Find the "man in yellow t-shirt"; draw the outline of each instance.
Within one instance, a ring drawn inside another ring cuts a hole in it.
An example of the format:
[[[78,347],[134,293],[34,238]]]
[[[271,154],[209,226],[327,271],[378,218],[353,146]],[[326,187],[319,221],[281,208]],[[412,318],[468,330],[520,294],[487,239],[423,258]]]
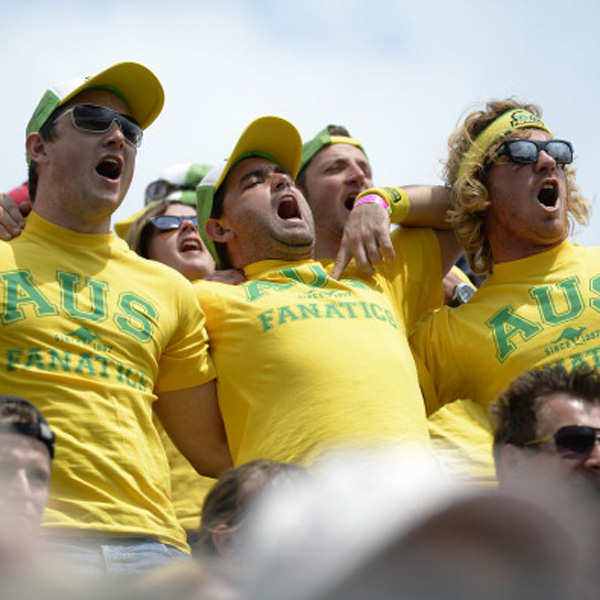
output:
[[[600,366],[600,248],[582,248],[567,239],[570,221],[586,222],[589,206],[578,190],[571,164],[574,152],[568,142],[554,139],[535,106],[508,100],[489,102],[483,110],[470,114],[450,139],[451,150],[446,167],[446,179],[454,191],[450,218],[463,244],[474,271],[490,275],[469,303],[455,309],[442,308],[422,322],[411,340],[415,353],[422,359],[427,370],[422,379],[429,411],[438,411],[429,418],[432,434],[462,475],[480,482],[493,482],[492,438],[487,413],[490,403],[522,372],[544,365],[561,364],[570,369],[582,363]]]
[[[369,444],[409,440],[428,444],[426,419],[415,367],[407,342],[407,331],[421,315],[442,303],[441,258],[435,235],[431,230],[402,230],[392,235],[396,260],[379,264],[372,275],[361,275],[352,263],[339,281],[329,276],[332,261],[317,262],[312,259],[315,237],[311,210],[293,181],[301,158],[301,140],[294,126],[277,117],[264,117],[251,123],[241,136],[225,166],[206,176],[198,189],[200,221],[207,220],[201,207],[210,207],[206,230],[215,243],[221,265],[243,269],[248,281],[235,287],[206,281],[195,284],[206,318],[218,379],[218,397],[235,465],[257,458],[285,461],[310,461],[325,447],[339,443]]]
[[[26,146],[29,162],[29,189],[34,208],[23,234],[11,242],[0,244],[1,328],[0,388],[27,397],[45,415],[57,436],[56,455],[45,522],[49,551],[70,561],[69,568],[88,573],[135,571],[153,567],[188,551],[184,533],[176,519],[170,497],[168,463],[152,418],[154,411],[179,448],[199,471],[215,476],[231,463],[216,401],[213,364],[208,355],[204,320],[190,283],[170,268],[140,258],[110,232],[110,216],[120,204],[130,184],[142,132],[160,112],[163,101],[162,86],[148,69],[135,63],[119,63],[94,76],[54,86],[44,94],[28,125]]]

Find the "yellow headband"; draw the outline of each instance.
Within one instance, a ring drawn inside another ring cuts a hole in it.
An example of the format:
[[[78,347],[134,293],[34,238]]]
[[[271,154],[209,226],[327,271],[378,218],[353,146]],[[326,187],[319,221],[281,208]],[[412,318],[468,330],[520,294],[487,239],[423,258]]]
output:
[[[458,170],[457,181],[467,172],[469,172],[478,167],[481,161],[489,150],[497,141],[511,133],[512,131],[525,128],[535,128],[540,129],[552,134],[548,127],[543,123],[539,117],[526,110],[518,108],[519,109],[512,109],[504,113],[491,123],[479,134],[463,157]]]

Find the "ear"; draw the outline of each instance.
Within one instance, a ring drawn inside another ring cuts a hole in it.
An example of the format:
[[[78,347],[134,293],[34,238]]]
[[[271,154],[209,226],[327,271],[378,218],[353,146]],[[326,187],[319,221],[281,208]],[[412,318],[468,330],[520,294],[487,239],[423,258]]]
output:
[[[230,555],[232,550],[232,537],[234,534],[225,523],[221,523],[213,528],[211,534],[213,543],[219,556],[226,557]]]
[[[32,132],[27,136],[26,143],[26,153],[29,158],[37,163],[47,162],[46,144],[46,140],[43,139],[39,132]]]
[[[221,243],[226,243],[234,239],[235,233],[230,229],[227,226],[221,219],[209,218],[206,223],[206,231],[209,237],[215,241]]]

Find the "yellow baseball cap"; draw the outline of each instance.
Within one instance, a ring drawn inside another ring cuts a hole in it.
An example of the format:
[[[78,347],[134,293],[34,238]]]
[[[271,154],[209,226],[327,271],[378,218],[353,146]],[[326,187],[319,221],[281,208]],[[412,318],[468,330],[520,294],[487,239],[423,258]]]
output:
[[[39,130],[51,115],[55,109],[67,102],[79,93],[89,89],[105,89],[114,93],[126,102],[133,117],[143,130],[147,128],[156,118],[162,109],[164,102],[164,92],[161,84],[153,72],[141,64],[133,62],[123,62],[114,65],[93,76],[80,77],[53,85],[45,91],[34,112],[26,128],[26,135]]]

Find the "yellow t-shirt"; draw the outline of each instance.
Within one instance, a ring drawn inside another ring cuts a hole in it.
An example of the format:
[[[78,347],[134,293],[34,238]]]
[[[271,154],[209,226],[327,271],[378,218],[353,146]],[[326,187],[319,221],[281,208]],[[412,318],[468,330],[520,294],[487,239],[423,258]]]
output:
[[[194,283],[206,318],[217,375],[219,400],[234,463],[241,464],[256,458],[309,462],[327,445],[351,441],[363,444],[402,440],[418,440],[428,444],[427,422],[415,367],[407,339],[407,330],[426,312],[442,303],[440,252],[436,237],[430,230],[398,230],[392,235],[397,261],[382,266],[372,278],[361,279],[351,264],[340,281],[330,278],[322,264],[314,261],[285,262],[272,260],[255,263],[245,269],[248,282],[237,286],[208,282]]]
[[[519,374],[536,367],[559,363],[570,369],[582,363],[600,367],[600,248],[584,248],[566,241],[553,249],[522,259],[495,265],[493,273],[467,304],[456,308],[442,308],[421,322],[411,341],[414,350],[423,360],[434,385],[423,387],[433,391],[426,397],[428,409],[433,412],[443,405],[430,419],[431,432],[440,443],[444,443],[465,459],[463,466],[465,474],[480,480],[493,479],[494,471],[491,450],[492,437],[487,414],[489,406]]]
[[[201,515],[204,499],[216,481],[216,479],[199,475],[189,462],[175,446],[156,417],[155,424],[160,434],[166,453],[170,469],[171,487],[171,497],[177,519],[186,532],[199,530],[201,523]]]
[[[208,355],[203,316],[190,283],[172,269],[137,256],[112,234],[90,235],[71,231],[49,223],[33,212],[22,235],[9,243],[0,243],[0,390],[31,400],[45,416],[58,438],[45,525],[50,528],[93,531],[105,535],[148,536],[186,550],[185,534],[177,522],[170,498],[169,469],[164,450],[152,421],[155,391],[171,391],[203,384],[214,377],[214,368]]]

